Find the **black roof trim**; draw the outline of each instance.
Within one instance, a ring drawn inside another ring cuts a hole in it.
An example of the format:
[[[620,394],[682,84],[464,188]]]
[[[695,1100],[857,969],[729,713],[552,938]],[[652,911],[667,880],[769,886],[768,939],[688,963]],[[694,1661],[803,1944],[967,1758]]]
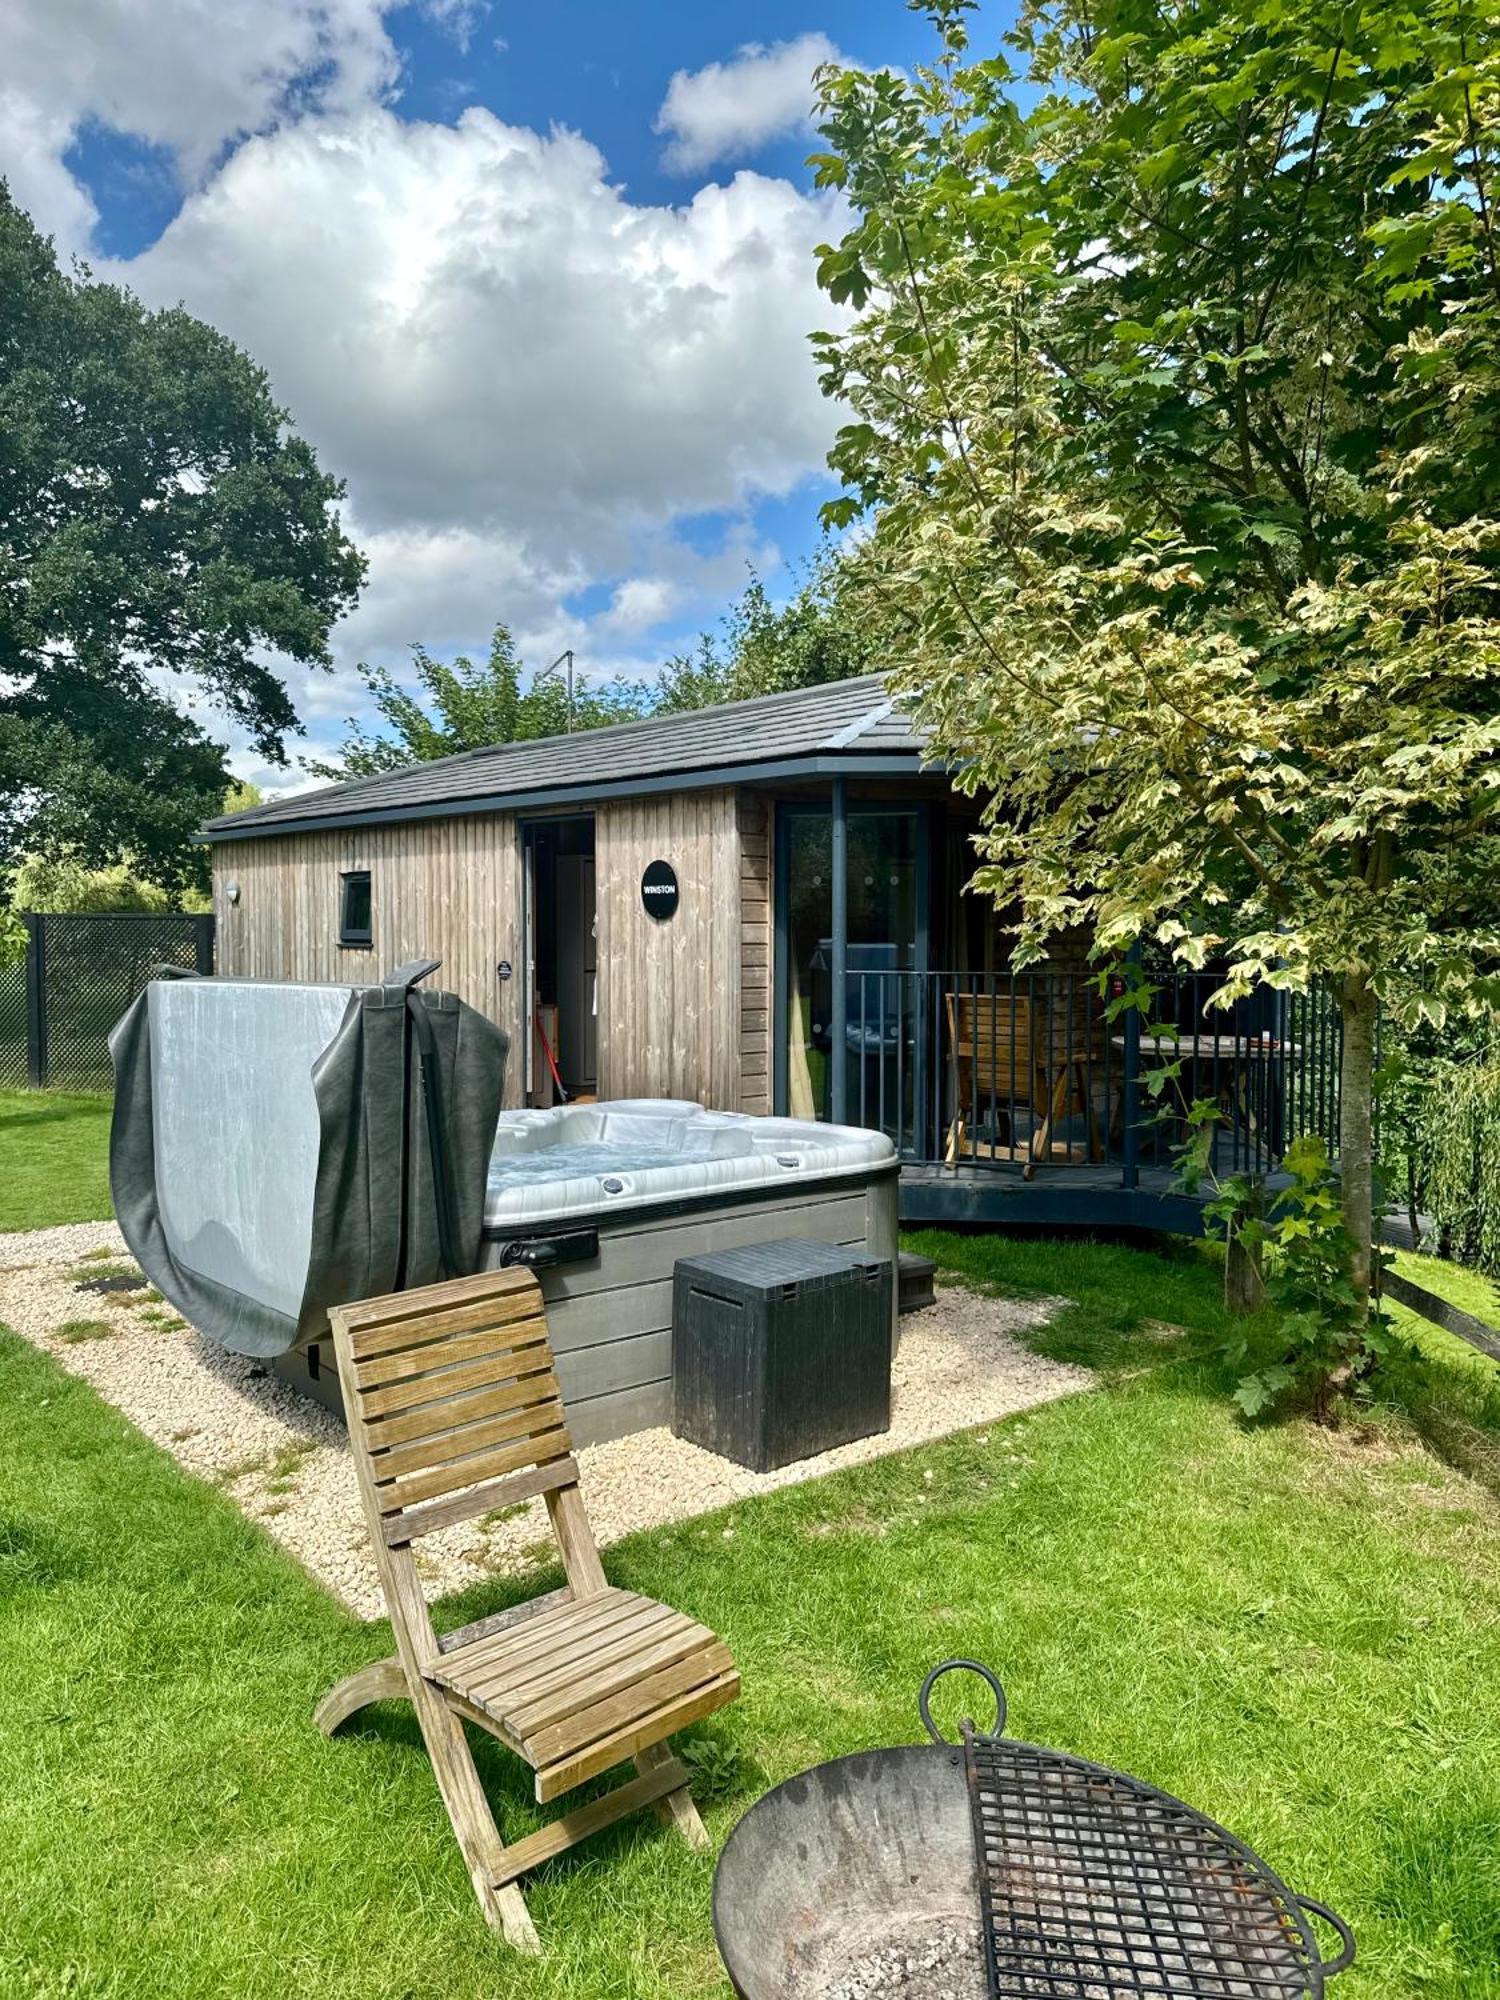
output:
[[[944,777],[944,767],[923,761],[919,754],[820,755],[756,764],[732,764],[704,770],[670,773],[629,781],[620,780],[425,802],[338,814],[326,813],[303,820],[237,824],[232,820],[212,823],[193,837],[202,844],[213,844],[255,838],[275,838],[302,832],[332,831],[493,812],[525,813],[574,803],[581,806],[646,795],[822,777]]]

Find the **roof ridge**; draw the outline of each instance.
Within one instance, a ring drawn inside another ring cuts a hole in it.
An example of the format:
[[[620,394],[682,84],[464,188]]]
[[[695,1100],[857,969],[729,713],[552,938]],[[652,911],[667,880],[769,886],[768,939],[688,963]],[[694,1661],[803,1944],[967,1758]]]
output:
[[[702,708],[671,710],[584,730],[560,732],[544,737],[515,739],[453,752],[441,758],[423,759],[268,800],[234,815],[220,815],[204,822],[204,831],[281,817],[289,805],[341,793],[356,799],[368,789],[416,773],[472,764],[508,752],[535,752],[551,746],[584,740],[615,739],[630,732],[659,729],[678,722],[686,724],[736,711],[780,705],[790,706],[800,700],[823,699],[870,681],[884,687],[884,677],[879,672],[846,677],[842,680],[771,691],[733,701],[706,704]],[[855,719],[861,727],[871,725],[895,705],[888,700],[878,713],[868,713]],[[835,738],[829,747],[843,747]]]
[[[859,740],[866,732],[893,712],[896,705],[894,699],[887,699],[885,702],[855,718],[829,740],[829,749],[840,749],[848,747]]]

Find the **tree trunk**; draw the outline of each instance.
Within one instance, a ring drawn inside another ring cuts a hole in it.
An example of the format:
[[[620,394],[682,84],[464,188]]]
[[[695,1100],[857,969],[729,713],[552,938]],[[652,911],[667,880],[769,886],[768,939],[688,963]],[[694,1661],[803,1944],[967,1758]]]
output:
[[[1224,1304],[1230,1312],[1239,1315],[1254,1313],[1265,1303],[1264,1277],[1259,1246],[1246,1247],[1239,1225],[1231,1224],[1227,1232],[1224,1277]]]
[[[1351,1274],[1358,1297],[1367,1303],[1371,1286],[1372,1251],[1375,1223],[1373,1208],[1373,1096],[1377,999],[1363,976],[1346,979],[1340,990],[1342,1028],[1339,1139],[1343,1215],[1353,1243]]]

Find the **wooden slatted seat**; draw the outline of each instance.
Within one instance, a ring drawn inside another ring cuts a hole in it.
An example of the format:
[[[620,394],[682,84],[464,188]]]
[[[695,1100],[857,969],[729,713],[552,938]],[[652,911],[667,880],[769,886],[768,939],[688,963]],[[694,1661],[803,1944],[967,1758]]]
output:
[[[948,1134],[944,1160],[951,1166],[962,1156],[1023,1159],[1023,1178],[1033,1178],[1038,1161],[1053,1157],[1052,1129],[1076,1110],[1087,1118],[1090,1160],[1104,1157],[1092,1082],[1104,1060],[1104,1037],[1086,985],[1065,994],[1012,993],[1004,989],[945,994],[949,1044],[955,1067],[956,1110]],[[1038,1114],[1038,1122],[1026,1143],[976,1140],[972,1126],[988,1106],[1011,1120],[1021,1107]]]
[[[611,1589],[587,1599],[571,1601],[516,1631],[480,1637],[443,1656],[432,1675],[466,1710],[491,1728],[534,1767],[537,1800],[545,1802],[634,1753],[642,1723],[658,1741],[664,1710],[695,1705],[698,1695],[734,1673],[732,1656],[712,1632],[671,1608],[629,1592]]]
[[[608,1584],[587,1522],[536,1280],[512,1268],[338,1308],[331,1316],[354,1462],[398,1651],[340,1682],[321,1703],[316,1719],[326,1735],[371,1701],[405,1695],[414,1705],[443,1798],[486,1917],[520,1950],[540,1949],[516,1878],[629,1812],[651,1803],[694,1846],[707,1838],[687,1788],[687,1773],[664,1739],[735,1698],[740,1683],[728,1650],[710,1630],[670,1607]],[[410,1545],[421,1535],[536,1496],[544,1499],[569,1581],[564,1589],[439,1637],[429,1618]],[[465,1719],[488,1730],[532,1766],[537,1801],[544,1802],[629,1759],[637,1777],[508,1847],[500,1839],[462,1728]]]

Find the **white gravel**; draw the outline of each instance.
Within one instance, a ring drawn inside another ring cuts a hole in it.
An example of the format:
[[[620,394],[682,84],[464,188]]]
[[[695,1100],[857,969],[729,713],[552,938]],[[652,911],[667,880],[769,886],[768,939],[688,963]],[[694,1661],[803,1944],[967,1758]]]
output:
[[[191,1473],[222,1488],[358,1616],[375,1619],[382,1611],[342,1425],[252,1360],[228,1354],[187,1326],[149,1292],[94,1295],[77,1290],[76,1276],[85,1262],[129,1261],[115,1225],[94,1223],[0,1236],[0,1320],[84,1379]],[[607,1544],[640,1529],[690,1517],[969,1427],[976,1427],[1089,1386],[1089,1372],[1041,1359],[1020,1344],[1016,1330],[1045,1322],[1061,1301],[1016,1302],[945,1287],[935,1305],[906,1318],[894,1372],[891,1431],[766,1474],[755,1474],[657,1429],[579,1451],[583,1490],[598,1540]],[[436,1533],[420,1542],[417,1556],[432,1593],[442,1594],[495,1574],[520,1574],[554,1553],[542,1502],[517,1511]],[[57,1330],[79,1320],[109,1330],[70,1340]]]

